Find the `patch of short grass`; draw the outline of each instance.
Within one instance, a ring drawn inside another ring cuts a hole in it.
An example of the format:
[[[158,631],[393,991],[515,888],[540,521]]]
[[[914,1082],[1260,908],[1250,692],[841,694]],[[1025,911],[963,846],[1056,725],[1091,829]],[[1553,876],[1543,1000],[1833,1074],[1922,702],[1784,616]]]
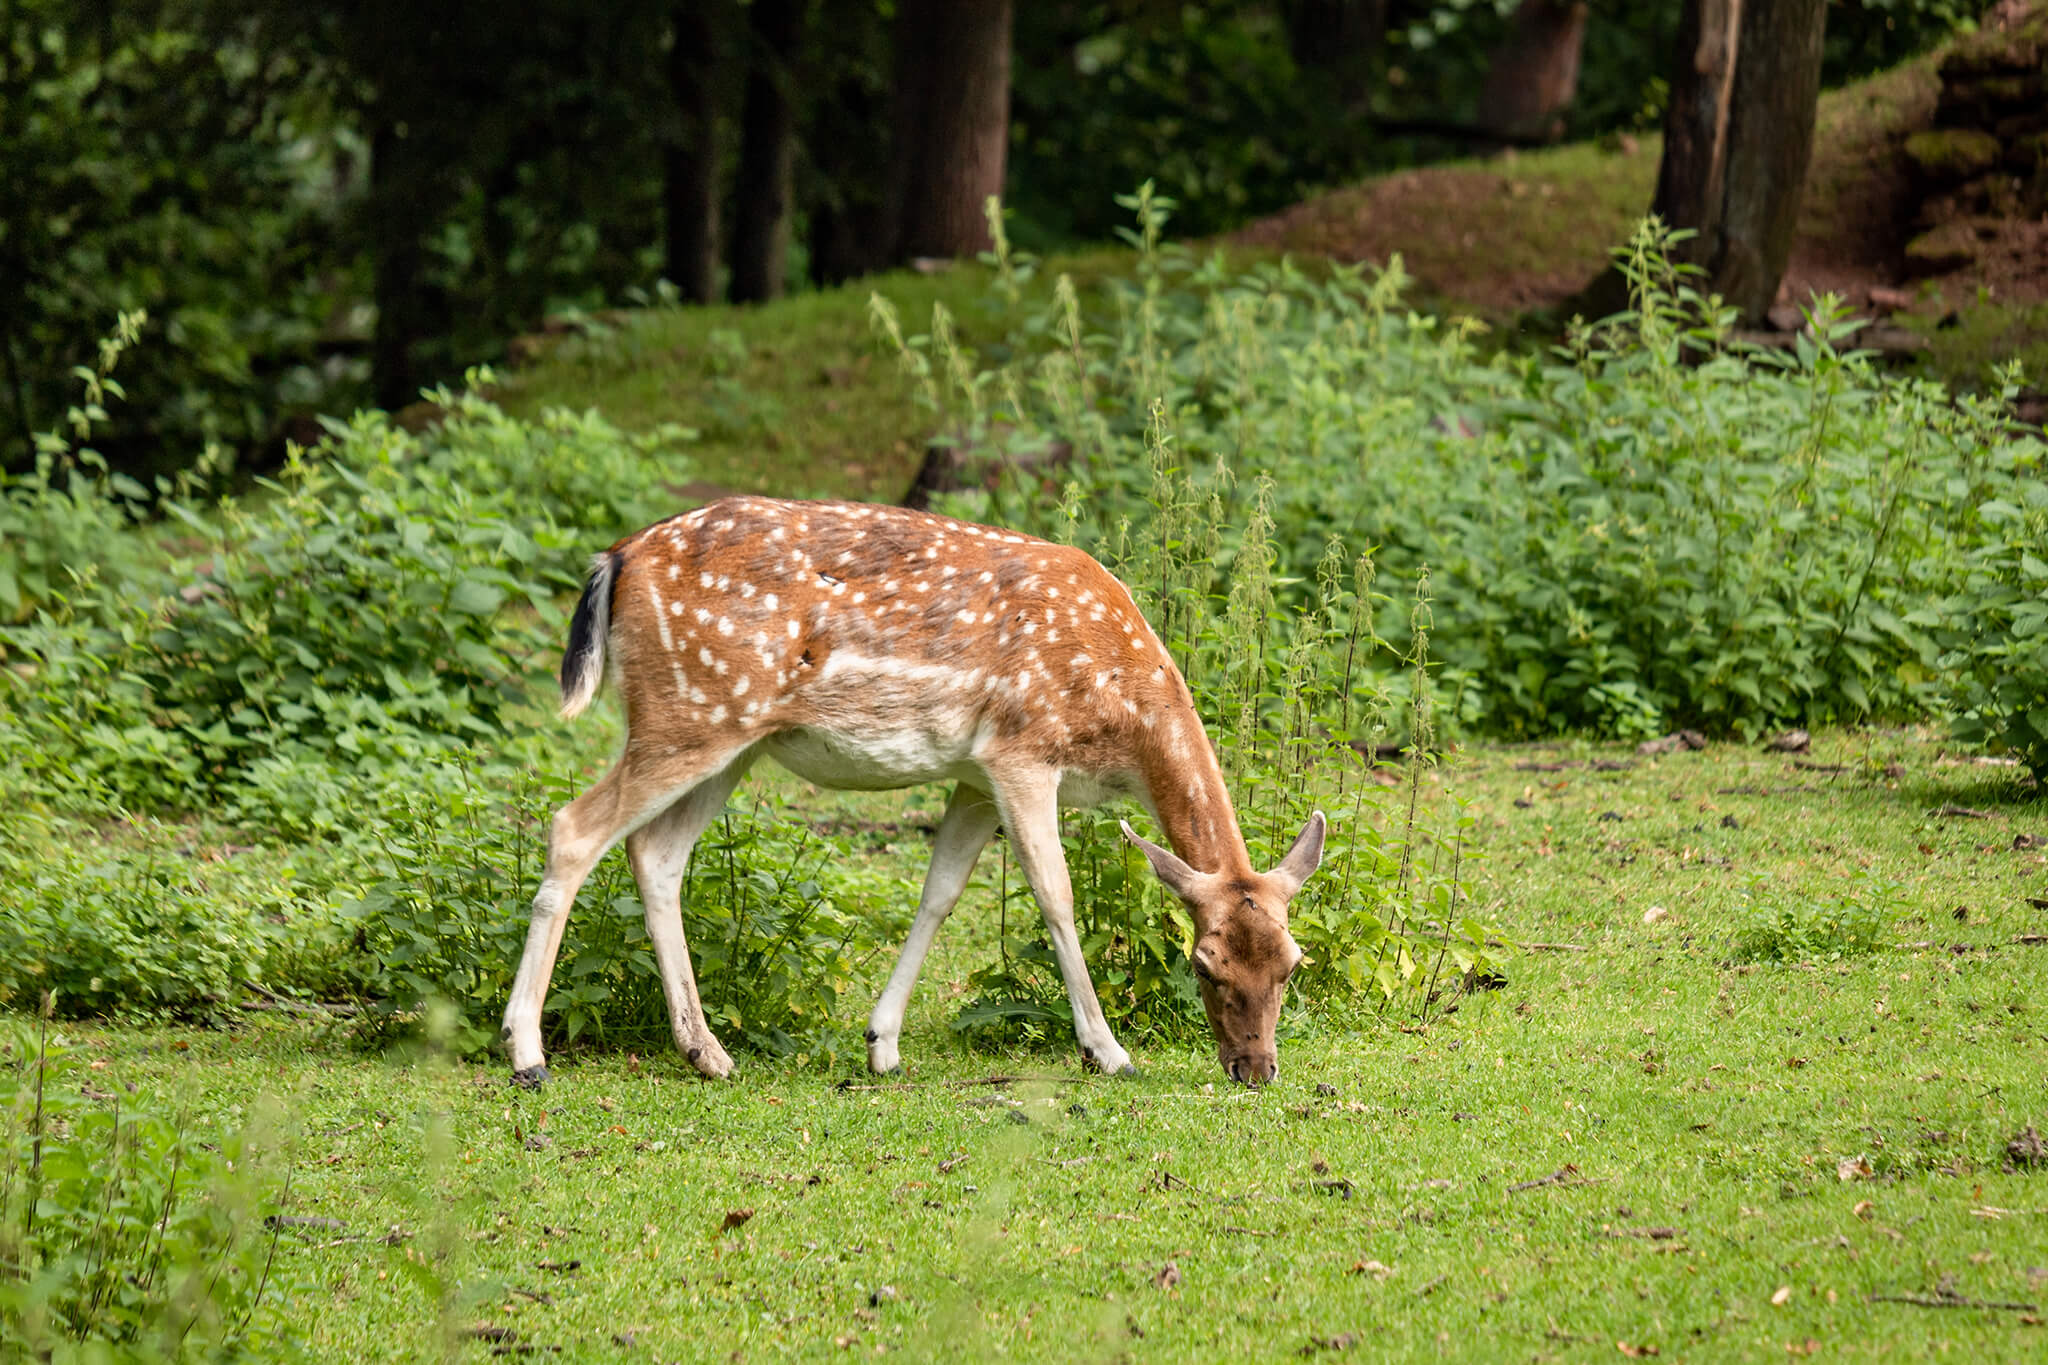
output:
[[[1280,1083],[1256,1094],[1223,1084],[1204,1046],[1131,1040],[1146,1075],[1132,1083],[1082,1076],[1068,1043],[998,1054],[970,1051],[947,1028],[964,975],[990,950],[995,855],[937,948],[904,1036],[907,1076],[889,1080],[744,1059],[735,1084],[701,1084],[671,1055],[558,1054],[554,1083],[537,1096],[510,1090],[499,1065],[360,1056],[336,1033],[251,1019],[226,1032],[124,1027],[82,1033],[95,1088],[192,1108],[199,1124],[236,1124],[268,1095],[284,1097],[295,1127],[290,1212],[343,1225],[303,1225],[281,1242],[279,1276],[303,1341],[319,1359],[481,1359],[496,1346],[561,1347],[561,1359],[829,1358],[879,1349],[913,1359],[1268,1359],[1353,1345],[1375,1358],[1615,1357],[1617,1342],[1679,1358],[2018,1358],[2040,1349],[2042,1311],[1920,1307],[1874,1294],[2040,1304],[2048,1295],[2048,1174],[2004,1170],[2004,1141],[2023,1124],[2043,1125],[2048,1045],[2037,1002],[2048,857],[2013,836],[2048,832],[2048,806],[2004,769],[1951,758],[1928,736],[1905,733],[1824,735],[1805,756],[1723,746],[1656,759],[1582,743],[1471,752],[1432,774],[1430,792],[1470,801],[1487,849],[1474,892],[1532,946],[1509,963],[1509,984],[1428,1021],[1317,1006],[1295,1011]],[[1821,961],[1737,962],[1733,912],[1758,881],[1787,896],[1826,893],[1869,875],[1900,888],[1878,949]],[[904,796],[820,798],[813,818],[886,815]],[[915,877],[922,840],[878,834],[873,856]],[[485,1325],[517,1338],[457,1336]]]
[[[596,408],[628,431],[674,422],[699,433],[674,481],[679,501],[696,502],[725,489],[797,497],[846,497],[892,502],[902,497],[921,461],[935,421],[907,384],[892,374],[895,361],[876,341],[867,310],[871,291],[892,300],[912,334],[926,331],[936,302],[950,310],[964,344],[998,353],[1016,323],[990,285],[990,269],[965,261],[934,272],[899,271],[750,308],[722,306],[649,308],[608,314],[576,330],[535,339],[530,362],[505,374],[494,396],[510,413],[527,418],[548,407]],[[1046,261],[1040,269],[1071,274],[1083,290],[1128,266],[1129,252],[1103,251]]]

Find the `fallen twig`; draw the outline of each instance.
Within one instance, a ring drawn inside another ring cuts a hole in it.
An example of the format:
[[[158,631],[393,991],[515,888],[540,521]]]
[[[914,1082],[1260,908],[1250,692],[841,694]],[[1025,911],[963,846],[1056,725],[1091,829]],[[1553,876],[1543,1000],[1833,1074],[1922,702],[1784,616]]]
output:
[[[1944,1288],[1931,1295],[1913,1294],[1887,1294],[1871,1293],[1869,1301],[1898,1303],[1927,1308],[1973,1308],[2006,1311],[2039,1312],[2039,1305],[2030,1302],[2012,1301],[1976,1300]]]
[[[1264,1231],[1238,1225],[1224,1225],[1221,1230],[1226,1233],[1245,1235],[1256,1237],[1271,1237],[1278,1234],[1270,1231]]]
[[[1989,819],[1994,817],[1991,811],[1967,807],[1952,803],[1947,803],[1929,812],[1936,817],[1950,817],[1976,819]]]
[[[1516,942],[1495,938],[1488,938],[1485,946],[1499,948],[1512,948],[1530,951],[1554,951],[1585,952],[1590,950],[1587,946],[1570,943],[1532,942]]]
[[[832,1089],[841,1092],[890,1091],[932,1087],[949,1088],[972,1088],[982,1086],[1001,1086],[1027,1082],[1054,1084],[1069,1084],[1076,1078],[1069,1076],[1035,1076],[999,1074],[980,1078],[926,1082],[904,1081],[877,1083],[856,1083],[850,1078],[837,1082]]]
[[[1509,1193],[1521,1192],[1532,1189],[1556,1185],[1573,1185],[1601,1183],[1595,1179],[1582,1177],[1577,1166],[1571,1163],[1567,1163],[1551,1174],[1527,1181],[1511,1184],[1506,1188]]]

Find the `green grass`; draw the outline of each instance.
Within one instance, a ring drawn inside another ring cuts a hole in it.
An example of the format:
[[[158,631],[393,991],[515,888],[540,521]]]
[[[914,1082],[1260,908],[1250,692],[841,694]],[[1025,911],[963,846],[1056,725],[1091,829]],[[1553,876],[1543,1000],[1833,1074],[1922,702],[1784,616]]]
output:
[[[967,1051],[946,1028],[966,973],[993,951],[994,851],[930,963],[903,1039],[908,1075],[896,1081],[744,1059],[735,1084],[700,1083],[670,1054],[561,1053],[545,1093],[510,1090],[500,1065],[364,1058],[335,1033],[246,1015],[227,1033],[119,1027],[73,1031],[99,1090],[192,1105],[200,1126],[239,1124],[269,1096],[282,1099],[291,1145],[290,1212],[343,1223],[284,1235],[277,1273],[296,1329],[319,1359],[486,1359],[491,1343],[449,1334],[486,1323],[570,1360],[824,1357],[880,1349],[914,1359],[1279,1359],[1353,1332],[1363,1358],[1615,1359],[1618,1341],[1676,1358],[1777,1360],[1813,1341],[1828,1359],[2016,1359],[2042,1349],[2041,1313],[1873,1302],[1871,1295],[1922,1293],[2048,1305],[2048,1173],[2002,1172],[2004,1142],[2022,1124],[2048,1125],[2039,946],[2018,941],[2048,924],[2048,854],[2012,848],[2015,834],[2048,834],[2048,805],[2001,769],[1957,761],[1917,733],[1828,735],[1803,759],[1726,746],[1653,760],[1585,744],[1477,751],[1430,775],[1426,800],[1470,800],[1486,850],[1473,893],[1533,949],[1509,963],[1510,985],[1427,1022],[1297,1009],[1279,1083],[1256,1094],[1227,1085],[1202,1045],[1129,1039],[1146,1073],[1134,1083],[1083,1077],[1068,1042],[998,1056]],[[1811,965],[1732,962],[1745,891],[1758,881],[1778,898],[1830,895],[1868,875],[1899,886],[1880,951]],[[811,797],[814,818],[892,818],[905,797]],[[875,859],[914,878],[923,840],[904,830],[876,835]],[[422,1265],[455,1289],[441,1302],[423,1288]],[[1837,1163],[1860,1157],[1871,1178],[1840,1180]],[[1951,803],[1990,811],[1981,819],[1930,814]],[[846,1001],[855,1028],[870,1001]]]
[[[508,371],[493,396],[512,414],[530,418],[546,408],[597,409],[622,428],[641,432],[667,422],[684,422],[699,434],[673,487],[681,503],[702,502],[722,489],[804,497],[846,497],[892,501],[902,497],[922,459],[934,423],[877,339],[869,320],[868,297],[878,291],[898,307],[907,333],[926,331],[936,302],[953,313],[962,340],[971,347],[1000,347],[1013,326],[990,287],[990,269],[963,262],[933,275],[899,271],[827,290],[802,293],[761,308],[662,308],[611,314],[584,330],[534,339],[528,365]],[[1068,272],[1085,292],[1104,276],[1128,268],[1130,252],[1102,251],[1046,261],[1043,273]]]

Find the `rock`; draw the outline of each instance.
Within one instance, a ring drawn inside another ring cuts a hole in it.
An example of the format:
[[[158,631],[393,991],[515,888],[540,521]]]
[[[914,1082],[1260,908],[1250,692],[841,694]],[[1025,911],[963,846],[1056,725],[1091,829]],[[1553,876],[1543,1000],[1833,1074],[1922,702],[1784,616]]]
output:
[[[1978,241],[1974,230],[1968,222],[1957,221],[1942,224],[1914,238],[1905,248],[1905,262],[1908,272],[1916,277],[1945,274],[1969,265],[1978,257]]]
[[[900,504],[918,510],[929,509],[931,494],[981,488],[994,492],[1006,471],[1051,487],[1073,459],[1073,447],[1065,441],[1025,436],[1000,423],[974,439],[936,441],[929,445],[922,465]]]
[[[1920,174],[1932,182],[1945,184],[1959,182],[1985,173],[1998,165],[2003,155],[2003,148],[1995,136],[1980,129],[1968,128],[1927,129],[1911,135],[1905,142],[1905,154]]]
[[[1855,333],[1852,344],[1856,349],[1875,351],[1887,356],[1902,356],[1914,354],[1928,349],[1931,343],[1921,334],[1904,327],[1878,324]]]
[[[1868,291],[1868,299],[1870,308],[1875,311],[1893,311],[1910,308],[1914,301],[1914,297],[1909,291],[1883,286],[1872,286]]]
[[[2005,32],[1986,29],[1962,37],[1954,43],[1939,65],[1939,73],[1944,85],[1985,77],[2024,75],[2038,72],[2042,63],[2040,24],[2029,23],[2016,32]]]

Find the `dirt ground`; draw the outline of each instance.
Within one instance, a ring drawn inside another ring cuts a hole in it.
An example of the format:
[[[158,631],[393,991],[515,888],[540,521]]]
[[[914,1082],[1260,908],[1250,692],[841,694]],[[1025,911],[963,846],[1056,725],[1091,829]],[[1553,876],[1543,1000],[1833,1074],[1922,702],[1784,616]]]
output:
[[[1494,318],[1563,304],[1596,273],[1652,199],[1659,147],[1657,138],[1620,136],[1601,144],[1518,155],[1510,151],[1483,162],[1409,170],[1318,196],[1244,228],[1234,238],[1242,244],[1382,264],[1398,251],[1424,291]],[[1907,242],[1926,225],[1902,146],[1908,134],[1930,125],[1940,87],[1934,55],[1823,97],[1802,215],[1780,299],[1801,304],[1813,293],[1835,292],[1859,312],[1876,315],[1904,307],[1936,316],[1985,298],[2020,308],[2048,301],[2048,219],[1969,219],[1979,245],[1972,265],[1923,282],[1909,278],[1902,253]],[[2030,7],[2022,0],[1987,18],[1987,26],[2018,21]]]

